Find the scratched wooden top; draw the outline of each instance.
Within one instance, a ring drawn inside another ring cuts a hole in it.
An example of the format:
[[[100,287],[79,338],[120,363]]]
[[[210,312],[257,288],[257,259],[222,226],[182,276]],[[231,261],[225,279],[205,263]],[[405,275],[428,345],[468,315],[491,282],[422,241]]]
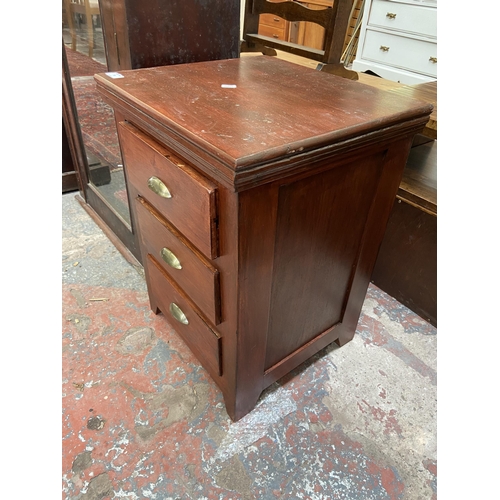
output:
[[[417,118],[424,118],[431,113],[432,106],[427,103],[307,68],[272,57],[260,56],[256,57],[175,65],[144,69],[122,71],[123,78],[113,78],[105,74],[95,75],[98,88],[104,94],[128,108],[135,108],[153,118],[159,126],[187,138],[195,147],[202,148],[236,171],[250,165],[274,160],[376,131]]]

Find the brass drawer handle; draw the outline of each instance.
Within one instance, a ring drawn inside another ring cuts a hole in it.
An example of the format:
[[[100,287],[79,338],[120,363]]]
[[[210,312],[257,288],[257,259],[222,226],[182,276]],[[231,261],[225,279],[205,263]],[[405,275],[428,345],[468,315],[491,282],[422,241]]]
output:
[[[182,269],[182,266],[179,260],[173,252],[167,248],[164,247],[161,251],[160,254],[163,260],[170,266],[175,269]]]
[[[380,50],[381,50],[385,52],[389,51],[389,47],[387,46],[380,46]]]
[[[175,319],[181,323],[186,325],[190,324],[186,316],[180,308],[175,303],[171,303],[169,309],[169,310],[171,314],[174,318]]]
[[[389,13],[389,11],[386,15],[386,17],[388,17],[390,19],[395,19],[396,17],[396,13]]]
[[[158,178],[154,176],[153,176],[148,180],[147,184],[150,190],[157,194],[158,195],[165,198],[171,198],[172,196],[169,190],[165,184]]]
[[[272,35],[272,36],[277,39],[278,37],[279,39],[279,35],[275,34]]]
[[[280,18],[275,17],[274,16],[273,21],[278,22],[280,22]]]
[[[429,59],[429,61],[434,62],[432,63],[437,63],[437,57],[432,57],[432,55]]]

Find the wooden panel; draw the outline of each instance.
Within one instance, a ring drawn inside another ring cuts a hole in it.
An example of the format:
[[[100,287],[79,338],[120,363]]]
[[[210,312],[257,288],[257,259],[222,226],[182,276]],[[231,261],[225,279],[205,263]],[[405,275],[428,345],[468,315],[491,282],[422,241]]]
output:
[[[219,271],[145,200],[139,197],[136,201],[140,235],[143,247],[142,252],[145,256],[148,253],[154,256],[170,276],[197,305],[210,321],[217,325],[221,319]],[[180,264],[180,269],[171,266],[162,258],[161,253],[165,247],[176,256]]]
[[[194,305],[189,300],[162,269],[159,263],[149,254],[145,260],[151,308],[155,313],[159,309],[168,319],[169,323],[174,326],[176,331],[198,359],[214,378],[221,375],[222,359],[222,348],[221,337],[203,321],[195,311]],[[170,307],[172,303],[176,304],[186,316],[188,324],[184,324],[175,319],[170,312]]]
[[[280,257],[275,258],[266,359],[266,370],[341,321],[353,270],[356,265],[366,218],[371,205],[384,155],[379,154],[364,162],[355,162],[281,187],[279,197],[278,220],[276,232],[275,255]]]
[[[201,251],[210,258],[215,258],[217,254],[217,233],[216,220],[217,216],[216,185],[210,182],[151,138],[127,122],[120,122],[118,129],[124,162],[128,174],[127,181],[135,187],[136,192],[148,200],[168,217],[169,221]],[[159,178],[167,187],[171,194],[171,198],[164,198],[152,192],[148,187],[148,179],[153,176]]]
[[[396,200],[391,215],[372,276],[372,282],[380,288],[432,324],[437,327],[437,219],[438,218],[400,200]]]
[[[128,41],[130,48],[131,68],[141,68],[231,58],[236,58],[239,54],[239,22],[240,0],[212,0],[208,1],[192,0],[149,0],[145,3],[134,0],[121,0],[126,6]]]

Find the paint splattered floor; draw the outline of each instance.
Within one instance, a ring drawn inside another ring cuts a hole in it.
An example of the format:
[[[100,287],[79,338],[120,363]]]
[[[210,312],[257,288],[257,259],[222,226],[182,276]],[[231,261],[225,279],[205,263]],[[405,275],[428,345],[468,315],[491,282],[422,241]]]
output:
[[[62,266],[63,294],[62,321],[63,347],[62,486],[64,499],[221,499],[337,499],[368,500],[391,499],[431,500],[437,498],[436,425],[436,329],[374,286],[370,286],[354,340],[343,347],[330,346],[267,390],[254,411],[234,424],[226,413],[221,393],[162,315],[156,316],[150,311],[145,281],[140,269],[128,264],[70,193],[63,196],[63,233]]]

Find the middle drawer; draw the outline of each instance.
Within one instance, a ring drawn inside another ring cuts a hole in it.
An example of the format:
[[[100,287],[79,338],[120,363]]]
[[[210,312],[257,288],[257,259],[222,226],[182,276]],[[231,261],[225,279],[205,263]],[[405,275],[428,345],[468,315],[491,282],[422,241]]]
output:
[[[221,322],[220,277],[219,271],[171,225],[164,219],[160,213],[143,198],[139,196],[136,200],[137,215],[143,249],[143,255],[151,254],[179,286],[193,301],[212,323],[216,325]]]

